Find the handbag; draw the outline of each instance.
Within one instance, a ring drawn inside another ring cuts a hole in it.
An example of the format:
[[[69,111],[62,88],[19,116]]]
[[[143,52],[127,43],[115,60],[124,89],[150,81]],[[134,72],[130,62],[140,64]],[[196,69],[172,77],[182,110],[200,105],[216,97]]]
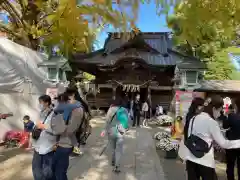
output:
[[[186,138],[185,145],[193,155],[197,158],[201,158],[206,154],[209,152],[212,147],[212,142],[210,146],[209,147],[208,143],[201,138],[193,134],[192,135],[193,126],[196,116],[192,119],[192,121],[190,135]]]
[[[42,130],[43,129],[40,129],[35,126],[33,130],[32,131],[32,139],[37,140],[38,140],[41,134]],[[43,123],[44,124],[50,114],[51,114],[52,110],[50,111],[49,111],[44,120]]]

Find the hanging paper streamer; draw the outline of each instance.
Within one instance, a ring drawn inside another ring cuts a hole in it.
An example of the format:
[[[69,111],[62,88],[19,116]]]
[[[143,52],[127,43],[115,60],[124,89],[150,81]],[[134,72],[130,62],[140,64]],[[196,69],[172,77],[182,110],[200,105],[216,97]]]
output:
[[[175,103],[176,115],[175,113],[176,117],[180,115],[180,91],[176,91],[175,97],[176,99],[176,103],[175,101],[176,105]]]
[[[180,114],[179,112],[180,116],[183,116],[183,107],[181,103],[179,103],[179,110]]]

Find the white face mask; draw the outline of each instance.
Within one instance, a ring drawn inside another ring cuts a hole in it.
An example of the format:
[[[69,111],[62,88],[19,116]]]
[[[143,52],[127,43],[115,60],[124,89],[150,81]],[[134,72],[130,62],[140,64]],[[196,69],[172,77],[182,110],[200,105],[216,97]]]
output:
[[[213,108],[213,113],[214,119],[216,119],[220,117],[221,113],[221,109],[222,110],[220,107],[219,109]]]
[[[136,99],[139,100],[140,98],[139,94],[138,96],[137,94]]]
[[[39,107],[40,111],[43,111],[45,108],[43,104],[39,104]]]

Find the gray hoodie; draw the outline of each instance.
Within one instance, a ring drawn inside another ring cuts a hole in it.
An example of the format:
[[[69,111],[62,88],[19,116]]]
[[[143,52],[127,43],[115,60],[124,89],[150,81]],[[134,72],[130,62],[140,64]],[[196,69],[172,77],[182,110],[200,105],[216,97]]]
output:
[[[83,109],[81,107],[74,110],[73,111],[68,125],[66,125],[62,114],[54,115],[53,115],[50,126],[47,127],[46,131],[53,134],[61,136],[60,137],[60,139],[58,143],[60,147],[72,147],[76,145],[77,143],[75,133],[79,127],[83,117],[83,113],[84,113]]]

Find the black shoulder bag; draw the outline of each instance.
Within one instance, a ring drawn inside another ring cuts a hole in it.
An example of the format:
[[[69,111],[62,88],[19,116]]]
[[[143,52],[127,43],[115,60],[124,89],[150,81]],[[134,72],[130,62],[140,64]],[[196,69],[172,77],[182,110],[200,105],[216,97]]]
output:
[[[34,127],[34,129],[32,131],[32,137],[34,140],[38,140],[41,134],[42,131],[43,130],[36,127]],[[43,122],[43,124],[44,124],[50,114],[51,114],[52,110],[50,110],[47,114]]]
[[[186,138],[185,145],[194,156],[198,158],[202,158],[203,156],[209,152],[212,147],[212,142],[210,146],[209,147],[208,143],[199,137],[193,134],[192,135],[193,126],[196,116],[192,119],[192,121],[190,134],[191,135]],[[189,127],[188,128],[189,130]]]

